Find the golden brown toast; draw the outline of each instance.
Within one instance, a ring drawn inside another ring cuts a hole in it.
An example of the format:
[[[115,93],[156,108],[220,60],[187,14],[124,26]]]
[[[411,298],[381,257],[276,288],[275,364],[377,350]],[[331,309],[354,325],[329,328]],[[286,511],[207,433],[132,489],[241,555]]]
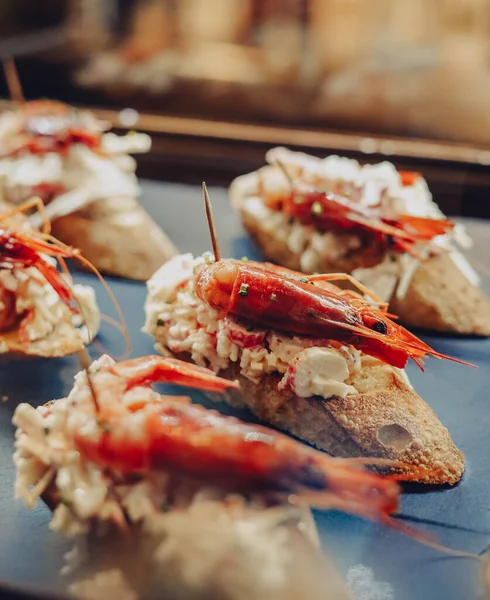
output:
[[[247,407],[263,422],[285,431],[336,457],[369,457],[399,461],[401,465],[395,471],[411,482],[441,485],[445,484],[454,485],[460,480],[465,468],[464,455],[455,445],[446,427],[442,425],[436,414],[418,394],[405,382],[396,369],[369,357],[363,357],[363,369],[347,382],[357,388],[358,394],[326,399],[318,396],[307,398],[300,397],[289,390],[278,391],[277,386],[282,377],[279,373],[266,374],[258,385],[240,374],[239,364],[233,363],[226,369],[218,372],[219,376],[239,381],[241,390],[228,390],[224,395],[208,394],[215,401],[224,399],[234,407]],[[176,357],[190,361],[189,355],[181,354]],[[172,354],[164,348],[165,354]]]
[[[159,227],[133,197],[118,197],[99,200],[76,212],[54,220],[52,226],[53,234],[62,241],[81,250],[82,255],[103,273],[137,280],[146,281],[154,271],[176,253],[175,247]]]

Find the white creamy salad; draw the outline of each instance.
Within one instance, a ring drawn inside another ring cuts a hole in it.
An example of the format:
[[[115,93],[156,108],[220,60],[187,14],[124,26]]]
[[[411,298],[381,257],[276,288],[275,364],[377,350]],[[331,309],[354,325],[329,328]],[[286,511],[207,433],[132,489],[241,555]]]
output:
[[[355,160],[332,155],[322,159],[281,148],[276,148],[267,152],[266,159],[272,165],[280,163],[289,169],[291,173],[298,173],[303,182],[318,185],[341,185],[344,194],[355,196],[361,205],[367,208],[381,204],[395,213],[434,219],[444,219],[444,215],[434,201],[424,178],[420,176],[410,185],[403,185],[400,174],[390,162],[362,166]],[[351,252],[361,249],[361,239],[355,234],[340,236],[330,232],[319,232],[312,226],[302,224],[277,211],[270,209],[256,192],[256,188],[247,190],[244,175],[241,197],[238,201],[242,210],[261,223],[261,228],[287,244],[289,250],[300,256],[301,270],[307,273],[319,272],[326,257],[334,262]],[[370,288],[385,301],[389,301],[394,293],[399,300],[404,297],[420,261],[408,253],[386,253],[382,262],[373,268],[357,269],[352,273],[355,278]],[[451,258],[470,283],[478,286],[480,278],[457,248],[471,248],[472,242],[460,224],[456,224],[453,232],[436,237],[433,243],[447,250]],[[263,190],[272,195],[289,193],[290,184],[280,169],[272,170],[266,168],[258,172]]]
[[[72,314],[51,285],[35,267],[29,267],[24,269],[0,270],[0,286],[15,294],[15,312],[19,315],[27,315],[26,321],[23,325],[23,332],[26,337],[26,343],[36,342],[38,348],[42,350],[44,346],[56,352],[56,344],[62,349],[67,336],[72,337],[74,328],[79,336],[81,345],[90,343],[100,329],[100,313],[93,288],[85,285],[74,284],[65,275],[61,275],[72,287],[73,295],[78,300],[82,313]],[[8,344],[0,339],[0,353],[9,352]],[[44,260],[56,266],[56,262],[52,257],[43,256]],[[46,339],[56,330],[56,339]],[[0,302],[0,311],[4,308]]]
[[[265,374],[278,373],[282,375],[278,389],[289,389],[301,397],[320,396],[327,398],[334,396],[344,397],[358,392],[348,381],[361,369],[361,353],[352,346],[330,347],[317,347],[311,339],[288,335],[240,323],[228,317],[220,318],[217,313],[195,295],[193,275],[195,267],[213,259],[209,256],[193,258],[191,254],[184,254],[173,258],[161,267],[147,283],[149,292],[145,306],[146,322],[143,330],[154,336],[160,349],[168,348],[173,354],[188,353],[196,364],[209,367],[217,372],[228,367],[232,363],[239,363],[241,375],[258,384]]]
[[[148,152],[152,142],[146,134],[130,133],[121,138],[112,133],[103,133],[107,128],[107,124],[98,120],[86,110],[83,114],[83,126],[89,133],[102,133],[101,146],[102,153],[97,153],[82,143],[75,143],[63,152],[48,152],[41,154],[32,154],[28,150],[22,151],[15,156],[0,158],[0,191],[5,201],[19,203],[39,193],[42,188],[52,189],[55,195],[46,209],[47,216],[52,219],[69,214],[97,200],[113,197],[124,196],[134,197],[139,195],[139,187],[135,173],[136,163],[128,153]],[[15,146],[15,137],[21,135],[19,144],[23,138],[21,133],[23,116],[21,111],[7,111],[0,116],[0,155],[4,154],[8,148]],[[36,215],[34,219],[39,224],[40,218]]]

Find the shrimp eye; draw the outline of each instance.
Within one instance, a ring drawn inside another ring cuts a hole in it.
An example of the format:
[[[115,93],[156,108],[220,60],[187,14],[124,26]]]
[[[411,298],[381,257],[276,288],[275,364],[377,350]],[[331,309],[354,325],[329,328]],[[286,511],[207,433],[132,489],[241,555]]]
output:
[[[382,321],[376,321],[371,327],[371,329],[377,332],[382,334],[386,334],[387,332],[387,328],[386,324]]]

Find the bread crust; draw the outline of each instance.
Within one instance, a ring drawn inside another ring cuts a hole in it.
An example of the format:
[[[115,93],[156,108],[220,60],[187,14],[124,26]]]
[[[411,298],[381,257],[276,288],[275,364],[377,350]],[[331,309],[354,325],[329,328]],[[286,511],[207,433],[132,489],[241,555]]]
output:
[[[326,399],[318,396],[307,398],[300,397],[290,390],[279,391],[277,386],[283,375],[277,373],[265,374],[257,384],[240,374],[240,364],[232,363],[225,369],[219,371],[218,376],[239,381],[241,390],[229,390],[222,394],[206,394],[216,401],[224,400],[231,405],[239,408],[248,407],[261,421],[291,434],[334,456],[347,458],[370,457],[395,461],[401,463],[394,471],[412,482],[439,485],[454,485],[460,480],[465,468],[464,455],[455,445],[447,429],[442,424],[436,414],[418,394],[405,383],[394,368],[375,359],[364,357],[362,370],[346,382],[357,388],[358,393],[343,398],[336,396]],[[190,355],[180,353],[177,358],[191,362]],[[171,354],[167,349],[163,348],[166,354]]]
[[[176,248],[160,228],[133,197],[118,197],[99,200],[78,211],[54,220],[52,227],[53,235],[62,241],[81,250],[82,255],[93,264],[97,269],[106,274],[142,281],[147,281],[159,267],[176,253]]]
[[[346,457],[364,456],[396,460],[404,465],[398,470],[410,480],[433,484],[455,484],[460,480],[465,466],[464,456],[456,447],[447,430],[441,423],[432,409],[396,375],[392,367],[378,363],[364,368],[351,382],[360,393],[343,398],[333,397],[327,400],[320,397],[302,398],[289,391],[277,391],[280,374],[266,375],[259,386],[239,375],[239,367],[233,365],[219,375],[234,379],[238,378],[242,387],[244,403],[263,421],[288,432],[335,456]],[[426,469],[429,475],[417,473],[418,469]]]
[[[448,255],[444,253],[432,257],[419,266],[403,299],[393,298],[390,304],[390,309],[401,317],[404,323],[410,326],[419,327],[444,332],[451,332],[461,334],[473,334],[483,336],[490,336],[490,303],[488,299],[478,287],[469,283]]]
[[[438,331],[469,335],[490,336],[490,302],[481,289],[468,281],[446,252],[428,259],[417,269],[404,298],[400,300],[393,297],[390,303],[390,311],[400,316],[400,321],[408,325]],[[239,212],[245,227],[265,257],[271,261],[291,269],[302,271],[300,263],[300,255],[290,250],[286,241],[274,231],[265,231],[261,225],[261,221],[243,209],[243,201],[248,197],[259,194],[259,177],[257,173],[251,173],[235,179],[230,188],[230,199],[232,204]],[[378,254],[367,256],[361,252],[351,252],[334,262],[325,258],[318,267],[321,272],[345,272],[349,273],[358,268],[368,268],[380,262],[382,256]]]

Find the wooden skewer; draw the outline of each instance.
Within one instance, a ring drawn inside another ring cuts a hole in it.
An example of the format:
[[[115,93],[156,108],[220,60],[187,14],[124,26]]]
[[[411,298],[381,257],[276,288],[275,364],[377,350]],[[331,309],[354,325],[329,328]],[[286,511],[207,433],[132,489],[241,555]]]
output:
[[[8,89],[12,100],[20,104],[25,103],[25,99],[15,63],[13,58],[8,58],[3,61],[3,67],[7,84]]]
[[[101,412],[100,411],[100,405],[98,401],[97,397],[93,383],[89,374],[90,361],[90,357],[85,347],[78,351],[78,357],[81,364],[86,373],[88,383],[92,396],[97,413]]]
[[[294,183],[290,174],[285,166],[281,161],[277,160],[276,159],[275,163],[280,169],[283,173],[289,184],[291,188],[292,190],[294,186]]]
[[[212,244],[215,261],[221,260],[221,255],[219,247],[212,209],[211,203],[205,182],[203,182],[202,185],[205,204],[206,215]]]

